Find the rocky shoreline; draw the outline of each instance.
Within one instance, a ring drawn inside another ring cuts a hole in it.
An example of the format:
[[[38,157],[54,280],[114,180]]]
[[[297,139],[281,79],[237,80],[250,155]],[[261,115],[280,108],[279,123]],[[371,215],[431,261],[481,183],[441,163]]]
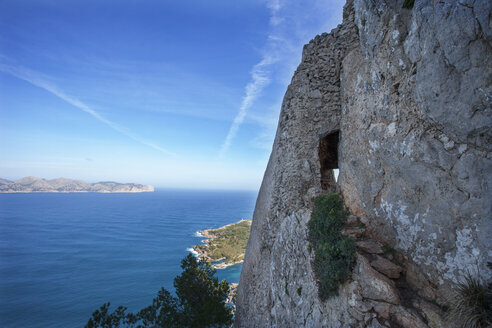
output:
[[[244,257],[245,247],[242,253],[241,259],[234,261],[227,261],[231,259],[225,257],[215,258],[211,257],[208,251],[211,245],[215,240],[220,239],[224,237],[217,234],[217,232],[226,230],[228,228],[242,224],[246,222],[250,225],[252,220],[244,220],[244,219],[235,223],[229,224],[221,227],[217,229],[206,229],[197,233],[207,239],[202,240],[203,245],[193,245],[193,251],[197,253],[198,258],[207,260],[209,262],[217,269],[222,269],[238,264],[242,263],[244,261]],[[249,232],[248,235],[249,238]]]

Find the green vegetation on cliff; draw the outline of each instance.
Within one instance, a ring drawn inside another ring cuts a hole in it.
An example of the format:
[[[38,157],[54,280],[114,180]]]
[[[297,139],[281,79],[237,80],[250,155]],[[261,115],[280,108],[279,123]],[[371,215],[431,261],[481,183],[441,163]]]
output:
[[[251,229],[252,220],[242,220],[234,224],[228,225],[220,228],[202,231],[201,234],[208,238],[205,245],[198,245],[194,246],[194,250],[198,252],[200,257],[201,257],[213,262],[224,260],[225,262],[223,266],[239,263],[243,261],[247,243]],[[221,265],[217,265],[217,267],[221,267]]]
[[[309,230],[309,240],[315,252],[314,270],[319,283],[318,290],[320,299],[325,300],[333,296],[338,295],[338,288],[349,276],[355,262],[356,248],[354,240],[350,237],[342,236],[341,231],[346,221],[348,214],[344,206],[343,201],[337,193],[321,195],[314,199],[314,206],[308,226]]]

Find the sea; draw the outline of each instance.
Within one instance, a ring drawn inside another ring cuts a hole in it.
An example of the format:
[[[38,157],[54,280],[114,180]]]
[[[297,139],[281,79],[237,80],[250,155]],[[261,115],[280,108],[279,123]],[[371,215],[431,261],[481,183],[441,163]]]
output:
[[[83,327],[96,309],[106,302],[110,302],[113,309],[120,305],[127,307],[129,311],[135,312],[151,304],[161,286],[174,293],[173,278],[181,273],[180,261],[191,251],[192,246],[203,241],[197,231],[218,227],[252,217],[257,192],[243,191],[215,191],[157,190],[151,193],[118,194],[74,193],[64,194],[56,193],[0,194],[0,327],[7,328]],[[242,264],[218,270],[215,274],[225,280],[238,283]]]

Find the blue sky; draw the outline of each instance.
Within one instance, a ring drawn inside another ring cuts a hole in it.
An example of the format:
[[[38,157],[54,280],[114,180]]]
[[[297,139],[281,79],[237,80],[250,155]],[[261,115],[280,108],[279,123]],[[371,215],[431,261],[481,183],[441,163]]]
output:
[[[0,177],[14,179],[30,175],[46,178],[66,177],[91,181],[110,180],[153,184],[159,187],[230,189],[257,189],[260,184],[272,146],[282,99],[293,72],[300,61],[303,45],[319,33],[328,32],[341,22],[343,1],[321,0],[304,1],[284,0],[106,1],[4,0],[0,5]]]

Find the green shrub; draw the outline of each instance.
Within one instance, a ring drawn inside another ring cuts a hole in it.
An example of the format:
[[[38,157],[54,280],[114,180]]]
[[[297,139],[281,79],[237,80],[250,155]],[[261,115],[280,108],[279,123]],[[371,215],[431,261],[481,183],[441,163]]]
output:
[[[454,322],[459,327],[479,328],[492,327],[492,283],[487,284],[483,283],[480,279],[474,277],[470,274],[467,274],[462,282],[457,284],[451,303],[450,322]]]
[[[347,280],[353,267],[355,260],[356,249],[354,240],[350,237],[342,236],[341,231],[346,221],[348,214],[344,206],[343,201],[337,193],[322,195],[314,199],[314,205],[310,220],[308,224],[309,232],[309,240],[315,252],[314,269],[319,284],[318,289],[319,296],[321,300],[325,300],[332,296],[338,295],[338,286]]]
[[[157,297],[153,299],[152,304],[141,310],[135,314],[126,312],[127,308],[120,306],[114,312],[109,312],[110,303],[106,303],[93,313],[85,328],[124,328],[165,327],[173,328],[204,327],[229,327],[233,322],[232,308],[226,305],[226,301],[229,291],[229,284],[224,280],[220,281],[215,276],[215,269],[205,260],[198,261],[193,255],[189,254],[180,262],[183,272],[173,280],[177,298],[163,287],[158,293]]]

